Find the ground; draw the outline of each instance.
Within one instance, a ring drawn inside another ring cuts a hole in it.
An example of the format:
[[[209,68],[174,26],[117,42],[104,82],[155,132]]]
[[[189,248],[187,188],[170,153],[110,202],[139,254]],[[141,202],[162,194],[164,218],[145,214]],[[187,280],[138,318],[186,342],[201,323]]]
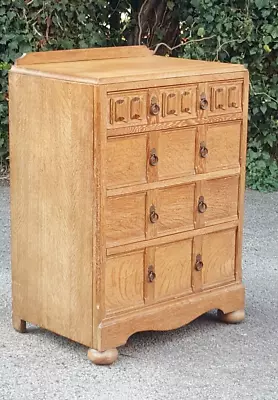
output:
[[[219,399],[244,400],[278,400],[278,193],[269,194],[247,191],[244,240],[244,282],[246,286],[246,321],[239,325],[227,325],[216,322],[214,312],[209,313],[186,326],[169,332],[148,332],[135,334],[129,340],[126,346],[119,349],[119,360],[111,367],[101,367],[91,364],[86,357],[87,348],[36,327],[29,326],[29,333],[21,334],[14,331],[11,324],[9,188],[0,186],[0,368],[0,400],[7,400],[56,400],[94,399],[107,400],[149,400]]]

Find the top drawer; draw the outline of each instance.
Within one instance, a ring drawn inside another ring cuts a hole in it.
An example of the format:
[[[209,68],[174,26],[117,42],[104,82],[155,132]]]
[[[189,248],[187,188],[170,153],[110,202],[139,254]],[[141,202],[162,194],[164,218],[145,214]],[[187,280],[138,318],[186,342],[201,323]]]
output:
[[[136,131],[140,131],[140,126],[146,125],[161,124],[169,122],[174,123],[180,121],[189,120],[182,123],[186,125],[213,117],[242,111],[242,104],[243,82],[239,80],[235,81],[215,82],[204,84],[194,84],[182,85],[171,87],[166,87],[108,93],[108,108],[107,129],[125,128],[137,126],[138,127]]]
[[[193,118],[197,118],[197,85],[187,85],[183,86],[172,87],[135,91],[111,93],[108,94],[108,113],[107,128],[118,128],[139,125],[144,125],[160,123],[169,121]]]

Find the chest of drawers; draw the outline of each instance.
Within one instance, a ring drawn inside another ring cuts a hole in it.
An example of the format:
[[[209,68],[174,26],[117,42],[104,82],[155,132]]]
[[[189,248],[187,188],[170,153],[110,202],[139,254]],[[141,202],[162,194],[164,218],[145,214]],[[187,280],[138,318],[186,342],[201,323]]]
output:
[[[166,330],[180,327],[212,309],[219,309],[219,319],[226,322],[240,322],[244,317],[244,289],[241,279],[241,258],[248,99],[248,73],[243,66],[155,56],[144,46],[118,48],[90,49],[28,54],[18,60],[10,73],[10,123],[13,325],[18,331],[24,331],[28,321],[90,347],[88,357],[97,364],[113,362],[117,357],[117,347],[122,346],[133,333],[145,330]]]

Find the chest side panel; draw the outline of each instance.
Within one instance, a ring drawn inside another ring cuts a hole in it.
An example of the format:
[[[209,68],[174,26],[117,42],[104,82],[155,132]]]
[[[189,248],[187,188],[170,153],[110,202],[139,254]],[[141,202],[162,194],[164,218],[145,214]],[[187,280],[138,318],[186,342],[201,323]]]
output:
[[[93,157],[93,86],[15,74],[10,75],[10,123],[11,186],[12,254],[13,296],[13,313],[30,322],[87,345],[91,345],[92,303],[92,239]]]

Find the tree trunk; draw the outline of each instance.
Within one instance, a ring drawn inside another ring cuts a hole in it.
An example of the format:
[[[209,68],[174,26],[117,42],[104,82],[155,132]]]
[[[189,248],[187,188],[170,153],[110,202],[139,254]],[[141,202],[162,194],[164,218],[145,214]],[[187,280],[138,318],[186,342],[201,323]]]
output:
[[[153,49],[157,43],[163,42],[172,47],[179,43],[179,23],[178,16],[174,9],[171,11],[167,5],[167,0],[158,0],[136,1],[131,1],[132,15],[132,20],[136,22],[132,30],[126,33],[127,41],[129,45],[144,44]],[[169,50],[164,46],[160,46],[157,53],[163,55],[169,53]]]

